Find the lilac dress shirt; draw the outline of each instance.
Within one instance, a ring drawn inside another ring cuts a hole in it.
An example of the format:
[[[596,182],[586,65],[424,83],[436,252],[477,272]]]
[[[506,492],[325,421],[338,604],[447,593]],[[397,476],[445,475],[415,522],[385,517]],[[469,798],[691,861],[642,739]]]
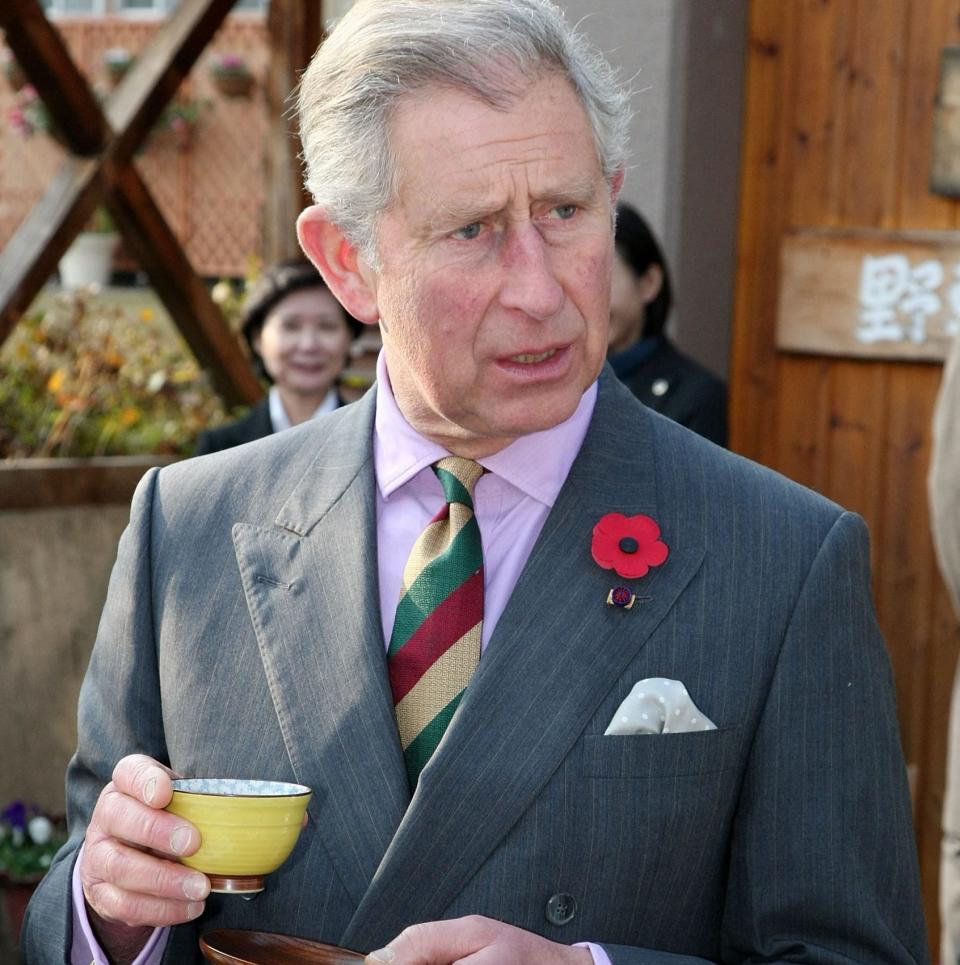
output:
[[[483,547],[485,584],[482,648],[486,647],[587,432],[598,393],[595,382],[586,391],[572,417],[553,428],[523,436],[499,452],[478,460],[487,471],[474,487],[474,507]],[[402,416],[392,393],[382,351],[377,364],[377,397],[374,440],[374,468],[378,488],[377,525],[380,600],[385,646],[389,646],[404,566],[415,541],[444,500],[442,489],[430,465],[450,452],[419,434]],[[77,868],[73,878],[74,920],[73,965],[109,965],[96,944],[86,914]],[[133,965],[159,965],[166,942],[167,929],[157,929]],[[603,948],[586,942],[596,965],[612,965]]]

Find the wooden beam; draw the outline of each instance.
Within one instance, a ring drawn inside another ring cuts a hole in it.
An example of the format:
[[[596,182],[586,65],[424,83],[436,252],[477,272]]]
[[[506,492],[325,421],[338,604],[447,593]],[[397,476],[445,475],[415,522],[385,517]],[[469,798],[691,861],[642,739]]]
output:
[[[295,231],[296,217],[311,200],[304,187],[300,159],[301,144],[293,110],[295,92],[302,74],[323,37],[322,3],[311,0],[271,0],[267,21],[270,57],[266,85],[269,121],[265,155],[265,183],[267,187],[264,216],[264,256],[268,264],[293,257],[300,253]]]
[[[178,7],[151,37],[121,81],[105,102],[105,115],[116,134],[107,151],[116,158],[129,158],[150,132],[162,110],[170,100],[224,20],[236,0],[182,0]]]
[[[0,5],[0,27],[5,32],[6,42],[46,106],[64,142],[73,153],[82,156],[92,156],[102,150],[108,135],[105,121],[92,90],[70,56],[61,36],[48,20],[38,0],[4,0]]]
[[[135,165],[106,158],[102,166],[107,206],[123,233],[132,254],[148,274],[155,289],[202,366],[209,370],[218,393],[230,404],[251,403],[262,397],[263,390],[239,344],[200,278],[194,272],[178,239],[164,219]]]
[[[55,270],[59,259],[90,216],[97,202],[99,187],[97,180],[98,160],[70,158],[64,164],[40,201],[0,253],[0,344],[8,336],[47,280]]]
[[[66,506],[128,504],[141,477],[150,467],[166,465],[176,461],[174,457],[159,455],[142,456],[118,456],[75,459],[69,458],[35,458],[10,460],[0,463],[0,510],[58,508]]]

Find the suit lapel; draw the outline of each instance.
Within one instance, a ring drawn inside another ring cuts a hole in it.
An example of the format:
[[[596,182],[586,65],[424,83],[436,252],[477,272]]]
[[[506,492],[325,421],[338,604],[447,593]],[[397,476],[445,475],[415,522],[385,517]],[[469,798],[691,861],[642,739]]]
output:
[[[344,412],[270,528],[241,523],[234,525],[234,542],[247,601],[280,726],[297,779],[315,790],[310,813],[347,891],[356,902],[362,897],[401,819],[409,798],[385,667],[385,651],[378,606],[375,516],[375,483],[369,446],[357,446],[357,440],[371,436],[375,393]]]
[[[446,908],[513,826],[569,752],[602,701],[698,569],[704,554],[698,546],[671,546],[668,561],[639,581],[624,580],[596,566],[590,555],[591,529],[604,512],[645,513],[659,520],[649,416],[621,420],[621,414],[635,411],[635,402],[608,372],[603,379],[590,431],[500,621],[458,713],[421,778],[418,790],[342,942],[349,947],[374,949],[412,922],[442,917]],[[629,585],[645,599],[628,612],[605,605],[608,590],[621,582]],[[638,476],[637,466],[650,468]]]

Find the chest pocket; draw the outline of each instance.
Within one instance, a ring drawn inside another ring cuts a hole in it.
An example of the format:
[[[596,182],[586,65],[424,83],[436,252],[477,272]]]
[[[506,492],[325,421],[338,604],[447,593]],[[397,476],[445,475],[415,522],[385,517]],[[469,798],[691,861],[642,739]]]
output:
[[[587,735],[581,741],[579,771],[581,776],[591,778],[650,780],[697,777],[733,768],[739,765],[742,752],[740,746],[742,734],[740,726],[732,726],[716,730],[664,735],[631,735],[627,736]]]

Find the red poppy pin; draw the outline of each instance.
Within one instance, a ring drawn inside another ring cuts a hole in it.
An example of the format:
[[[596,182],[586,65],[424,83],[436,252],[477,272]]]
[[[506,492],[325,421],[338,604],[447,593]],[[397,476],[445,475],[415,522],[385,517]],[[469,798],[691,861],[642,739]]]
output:
[[[645,576],[650,567],[662,565],[668,557],[668,546],[660,538],[660,527],[651,517],[644,515],[627,516],[615,512],[606,514],[594,526],[591,547],[592,556],[596,563],[604,569],[612,569],[622,578],[637,578]]]

